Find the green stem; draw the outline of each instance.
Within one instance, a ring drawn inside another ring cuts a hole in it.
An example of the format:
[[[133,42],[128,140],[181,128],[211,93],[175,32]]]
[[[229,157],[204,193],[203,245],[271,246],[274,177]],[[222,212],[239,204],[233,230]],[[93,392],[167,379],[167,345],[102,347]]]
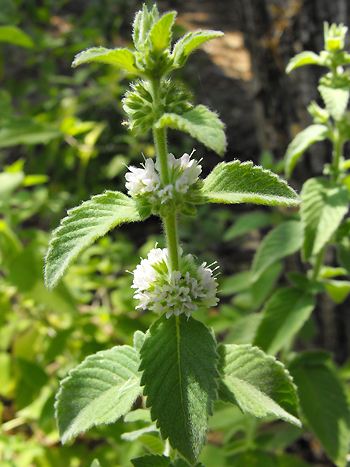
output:
[[[332,171],[332,180],[337,183],[340,171],[340,163],[342,154],[343,144],[342,138],[340,137],[339,130],[336,126],[334,129],[333,136],[333,150]]]
[[[179,269],[179,246],[177,222],[175,206],[174,209],[162,218],[169,257],[169,262],[170,272]],[[156,150],[157,159],[159,164],[161,181],[163,185],[168,185],[170,180],[169,175],[168,156],[166,128],[153,128],[153,137]],[[162,110],[159,95],[159,89],[161,85],[160,79],[151,81],[153,99],[154,111],[155,115],[160,116]]]
[[[320,271],[323,265],[324,256],[325,252],[325,247],[321,249],[321,250],[316,257],[314,265],[312,271],[312,278],[315,280],[317,280],[319,276]]]

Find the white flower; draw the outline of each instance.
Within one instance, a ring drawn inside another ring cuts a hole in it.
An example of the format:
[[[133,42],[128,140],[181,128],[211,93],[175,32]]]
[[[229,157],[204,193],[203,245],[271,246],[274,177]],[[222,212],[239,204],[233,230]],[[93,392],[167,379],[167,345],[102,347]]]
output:
[[[216,279],[213,275],[213,270],[204,263],[199,266],[196,265],[192,255],[188,255],[180,259],[180,271],[174,271],[169,274],[167,249],[162,249],[156,248],[151,251],[146,259],[142,259],[140,264],[136,268],[134,272],[134,278],[132,288],[136,289],[133,297],[139,301],[137,308],[144,310],[148,309],[159,314],[166,313],[167,319],[172,315],[178,316],[182,314],[189,316],[200,307],[210,307],[215,306],[218,302],[216,295],[218,285]]]
[[[144,168],[137,168],[133,166],[129,166],[129,172],[126,173],[125,177],[127,182],[126,187],[129,193],[132,197],[148,193],[152,193],[158,190],[160,186],[160,179],[155,167],[154,161],[148,158],[142,166]]]
[[[198,162],[194,159],[191,159],[193,152],[190,155],[186,153],[177,160],[172,153],[168,155],[169,177],[170,181],[168,185],[162,186],[160,178],[160,173],[158,165],[151,159],[147,159],[140,169],[130,165],[129,170],[125,175],[126,181],[126,187],[131,197],[138,197],[143,196],[148,197],[150,202],[157,202],[161,204],[165,204],[170,200],[176,198],[177,194],[183,195],[187,193],[191,186],[197,182],[202,169]]]

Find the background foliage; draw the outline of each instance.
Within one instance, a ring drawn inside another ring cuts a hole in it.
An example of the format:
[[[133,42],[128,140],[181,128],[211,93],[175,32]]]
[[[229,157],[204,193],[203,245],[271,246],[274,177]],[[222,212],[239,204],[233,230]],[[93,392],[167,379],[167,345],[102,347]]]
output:
[[[140,152],[152,157],[154,149],[146,139],[132,137],[122,124],[121,98],[127,88],[122,75],[112,67],[82,67],[72,72],[70,63],[77,52],[94,44],[104,46],[125,45],[131,19],[140,1],[111,0],[82,2],[45,2],[0,0],[0,394],[0,410],[2,425],[0,433],[0,459],[3,466],[87,466],[97,457],[103,465],[129,465],[129,459],[146,453],[161,455],[165,447],[145,410],[137,409],[116,424],[92,430],[71,445],[60,446],[53,414],[53,401],[59,380],[88,355],[121,344],[131,344],[133,331],[147,328],[153,317],[135,311],[130,278],[123,271],[132,269],[158,240],[158,225],[149,220],[140,229],[137,225],[119,229],[86,250],[69,271],[63,283],[50,293],[44,288],[42,267],[49,232],[56,227],[63,211],[104,190],[122,188],[125,165],[140,158]],[[269,353],[275,354],[285,345],[286,333],[274,334],[274,339],[267,339],[266,333],[256,333],[261,319],[260,308],[275,323],[280,315],[280,302],[293,301],[298,294],[297,317],[293,309],[288,310],[288,331],[292,334],[298,325],[301,329],[299,348],[315,348],[322,340],[327,322],[323,311],[312,320],[308,319],[314,306],[313,299],[306,291],[304,295],[292,288],[283,288],[271,297],[275,284],[287,285],[280,262],[287,257],[287,269],[295,269],[299,256],[290,256],[301,247],[294,210],[255,208],[247,213],[241,209],[201,207],[195,227],[191,219],[183,221],[181,228],[189,250],[209,261],[219,260],[221,265],[221,305],[199,318],[214,328],[219,340],[232,344],[256,344]],[[220,403],[211,422],[208,445],[200,458],[204,464],[217,466],[250,465],[303,466],[307,462],[331,465],[316,438],[282,422],[262,425],[233,407]],[[220,102],[228,93],[210,85],[221,79],[230,82],[237,112],[244,112],[245,95],[237,93],[238,80],[233,71],[217,65],[226,50],[206,50],[182,78],[189,91],[206,95],[206,103],[221,111]],[[236,115],[227,119],[230,145],[227,158],[252,159],[278,172],[282,169],[266,146],[257,138],[247,142],[248,122],[239,128]],[[327,403],[327,388],[334,388],[335,368],[324,354],[307,360],[315,384],[324,388],[319,397]],[[190,139],[173,135],[171,142],[173,153],[178,154],[192,150]],[[198,145],[197,150],[206,173],[218,161],[215,156]],[[349,377],[347,357],[342,346],[335,349],[341,366],[340,376],[345,383]],[[305,364],[295,361],[292,374],[302,389],[306,387]],[[322,425],[311,399],[307,409],[315,425]],[[176,1],[182,23],[184,28],[188,27],[188,12]],[[274,226],[278,227],[264,238],[249,270],[260,236]],[[198,80],[203,71],[212,74],[207,86]],[[341,414],[345,403],[344,393],[339,389],[341,403],[334,409]],[[242,62],[245,49],[242,45],[236,62]],[[329,456],[338,450],[331,438]],[[286,148],[282,145],[275,153],[280,156]],[[247,91],[247,82],[242,79],[242,87]],[[226,122],[227,109],[223,107],[223,117]],[[285,142],[291,136],[284,131]],[[314,141],[320,136],[315,129]],[[347,431],[346,420],[341,429]]]

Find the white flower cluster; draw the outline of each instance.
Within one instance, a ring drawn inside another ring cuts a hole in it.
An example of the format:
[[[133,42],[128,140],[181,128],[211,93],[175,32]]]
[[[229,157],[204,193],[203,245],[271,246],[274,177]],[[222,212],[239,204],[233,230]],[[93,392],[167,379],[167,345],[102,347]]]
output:
[[[125,176],[126,180],[126,187],[131,197],[140,197],[144,196],[148,197],[151,202],[158,202],[163,205],[178,194],[185,194],[197,181],[202,170],[201,166],[195,159],[191,159],[193,152],[190,155],[186,153],[178,159],[172,154],[168,154],[168,161],[170,182],[167,186],[162,186],[160,178],[158,165],[151,159],[147,159],[140,169],[131,165]]]
[[[168,265],[168,254],[167,249],[154,248],[148,255],[147,259],[142,259],[140,264],[136,268],[133,274],[134,278],[132,288],[136,289],[133,297],[139,301],[138,309],[146,310],[150,310],[160,314],[166,313],[167,319],[172,315],[177,316],[181,314],[189,316],[200,307],[204,307],[208,308],[216,305],[219,302],[216,296],[218,284],[214,275],[214,271],[205,263],[197,266],[192,255],[187,255],[181,258],[180,263],[180,271],[174,271],[169,274]]]

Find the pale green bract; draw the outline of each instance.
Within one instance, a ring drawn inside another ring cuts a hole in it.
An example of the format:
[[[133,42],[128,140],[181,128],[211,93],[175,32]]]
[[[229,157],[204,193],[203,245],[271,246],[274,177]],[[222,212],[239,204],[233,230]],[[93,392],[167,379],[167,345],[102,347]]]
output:
[[[147,405],[151,410],[152,419],[156,420],[164,439],[169,438],[170,444],[192,463],[196,460],[206,439],[208,417],[212,411],[212,406],[217,397],[217,363],[218,359],[215,339],[207,327],[192,318],[187,319],[183,316],[167,319],[163,316],[152,325],[141,350],[141,364],[140,368],[143,372],[141,383],[144,387],[144,393],[147,397]]]
[[[289,62],[286,68],[286,73],[289,73],[294,70],[300,67],[307,65],[317,65],[321,66],[325,64],[323,60],[320,56],[313,52],[309,51],[303,51],[292,58]]]
[[[313,178],[308,180],[303,186],[301,197],[302,201],[300,214],[303,227],[303,255],[306,261],[312,256],[317,255],[330,239],[337,229],[348,210],[349,196],[346,187],[333,186],[326,180],[319,178]]]
[[[273,173],[259,166],[254,166],[252,162],[242,162],[236,160],[228,163],[221,163],[217,165],[204,181],[202,192],[207,202],[216,203],[234,204],[239,203],[251,203],[265,205],[297,206],[299,202],[298,196],[292,188],[283,180]]]
[[[107,191],[104,193],[93,197],[79,206],[68,211],[67,216],[62,220],[60,225],[53,233],[49,245],[45,261],[45,279],[46,287],[53,288],[72,262],[79,254],[84,249],[91,244],[98,238],[105,235],[109,231],[115,227],[123,223],[128,222],[140,221],[141,217],[137,208],[136,202],[127,196],[119,192]]]
[[[70,372],[68,376],[60,383],[60,388],[57,394],[55,406],[60,435],[63,443],[96,425],[113,423],[119,418],[129,412],[135,400],[142,391],[140,385],[140,376],[138,372],[139,362],[139,356],[135,349],[129,346],[118,346],[111,349],[99,352],[86,358],[83,362]]]
[[[100,63],[112,65],[117,67],[131,74],[138,74],[139,72],[135,65],[134,57],[133,53],[129,49],[123,48],[109,49],[102,47],[93,47],[81,52],[75,56],[72,67],[76,67],[83,64],[88,63]]]
[[[232,345],[221,346],[222,360],[222,368],[225,399],[239,406],[243,412],[251,414],[258,418],[272,416],[282,419],[297,426],[301,426],[300,421],[296,418],[297,400],[296,388],[289,373],[280,362],[273,357],[265,354],[259,349],[250,345]]]
[[[252,280],[255,281],[259,278],[270,265],[285,257],[294,253],[300,249],[302,244],[302,229],[299,221],[286,221],[268,233],[260,244],[256,252],[253,260],[252,269],[253,276]]]
[[[346,395],[343,386],[336,373],[327,354],[314,352],[307,352],[291,363],[290,370],[297,385],[301,408],[307,423],[319,439],[329,457],[340,467],[345,467],[347,464],[346,458],[348,453],[348,449],[350,436],[350,413]]]
[[[223,124],[216,114],[203,105],[199,105],[181,115],[173,113],[167,113],[163,114],[156,124],[156,128],[165,128],[167,127],[185,132],[202,143],[210,149],[221,155],[225,152],[227,143]]]
[[[322,141],[326,139],[328,135],[328,128],[326,125],[318,124],[313,124],[298,133],[288,146],[285,156],[285,172],[287,177],[290,177],[298,161],[304,152],[312,145],[317,142]]]
[[[164,50],[170,46],[172,37],[172,30],[175,20],[177,14],[174,10],[163,15],[153,26],[150,32],[150,38],[154,51],[160,52]]]
[[[276,291],[268,301],[265,306],[262,312],[262,319],[257,330],[253,343],[264,351],[271,354],[275,354],[285,347],[288,347],[291,341],[302,327],[311,314],[315,306],[315,299],[310,293],[294,288],[289,288],[285,287]]]
[[[223,36],[223,33],[220,31],[206,30],[200,30],[193,32],[189,32],[182,37],[175,45],[172,53],[173,61],[175,67],[182,67],[186,63],[188,56],[204,43],[210,40]]]

